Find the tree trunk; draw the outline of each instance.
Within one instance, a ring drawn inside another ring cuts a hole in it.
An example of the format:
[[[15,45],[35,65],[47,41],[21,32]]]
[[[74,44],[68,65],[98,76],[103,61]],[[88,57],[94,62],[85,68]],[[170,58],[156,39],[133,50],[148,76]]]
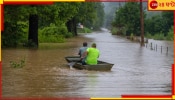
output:
[[[28,40],[29,46],[39,47],[38,46],[38,15],[36,14],[30,14],[29,17],[29,31]]]
[[[69,20],[66,24],[68,32],[71,32],[71,20]]]
[[[66,24],[68,31],[69,32],[73,33],[74,36],[77,36],[77,31],[76,22],[75,18],[73,18],[69,20]]]
[[[73,19],[73,25],[74,35],[77,36],[77,25],[75,17]]]

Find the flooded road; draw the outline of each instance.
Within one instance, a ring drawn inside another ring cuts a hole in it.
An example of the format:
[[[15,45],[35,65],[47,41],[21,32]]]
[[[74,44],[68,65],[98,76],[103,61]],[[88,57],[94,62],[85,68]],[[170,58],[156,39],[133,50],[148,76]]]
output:
[[[110,34],[107,30],[104,30],[100,32],[95,32],[91,34],[83,35],[70,39],[66,43],[56,44],[40,44],[40,48],[38,50],[26,49],[2,49],[2,80],[3,78],[2,95],[4,97],[119,97],[125,94],[152,94],[150,95],[158,94],[162,95],[166,94],[171,95],[171,67],[174,62],[174,55],[173,42],[163,41],[158,41],[150,40],[149,42],[155,43],[158,45],[162,45],[169,48],[168,55],[164,53],[156,52],[145,47],[140,47],[140,44],[126,39],[118,36],[114,36]],[[82,45],[83,41],[87,41],[89,45],[93,42],[97,43],[97,47],[100,51],[100,60],[112,63],[114,64],[112,70],[107,72],[91,71],[71,69],[66,65],[67,63],[63,57],[68,56],[77,55],[78,50]],[[22,68],[12,68],[10,65],[10,61],[18,62],[25,57],[25,66]]]

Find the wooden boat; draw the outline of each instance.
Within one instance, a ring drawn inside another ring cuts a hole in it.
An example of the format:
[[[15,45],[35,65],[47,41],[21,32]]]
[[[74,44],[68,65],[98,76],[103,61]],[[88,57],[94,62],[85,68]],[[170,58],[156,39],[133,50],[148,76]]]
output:
[[[82,65],[80,59],[80,57],[78,56],[69,56],[64,58],[66,59],[66,60],[69,64],[68,65],[73,67],[77,69],[84,70],[82,69],[88,70],[103,71],[110,71],[114,64],[109,63],[101,61],[100,62],[99,60],[97,65]]]

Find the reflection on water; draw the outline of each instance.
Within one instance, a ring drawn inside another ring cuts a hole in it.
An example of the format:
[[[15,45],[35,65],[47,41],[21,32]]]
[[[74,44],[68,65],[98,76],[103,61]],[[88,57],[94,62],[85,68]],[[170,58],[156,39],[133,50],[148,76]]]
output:
[[[3,97],[118,97],[124,94],[171,94],[171,66],[174,60],[174,55],[173,42],[159,41],[151,41],[162,45],[169,46],[170,50],[168,55],[153,51],[149,49],[144,47],[140,47],[139,43],[132,42],[126,39],[116,36],[111,35],[108,31],[105,30],[101,32],[96,32],[82,36],[76,37],[69,40],[65,43],[57,44],[58,43],[50,44],[40,44],[40,48],[38,50],[26,49],[2,49],[2,63],[3,69],[2,73],[3,83]],[[84,41],[88,41],[89,45],[93,42],[97,42],[97,47],[100,51],[100,60],[109,62],[115,64],[111,71],[107,72],[91,71],[71,69],[67,66],[67,63],[64,58],[66,56],[77,55],[77,51]],[[19,61],[24,58],[25,56],[26,62],[24,68],[11,68],[9,61]]]

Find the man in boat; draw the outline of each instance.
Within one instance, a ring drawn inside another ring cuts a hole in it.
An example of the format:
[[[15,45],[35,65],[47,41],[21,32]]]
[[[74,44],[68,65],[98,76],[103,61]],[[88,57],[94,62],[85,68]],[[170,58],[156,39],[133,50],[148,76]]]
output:
[[[90,65],[94,65],[98,63],[98,59],[100,54],[99,50],[96,48],[96,43],[93,43],[90,48],[87,49],[83,57],[86,57],[86,61],[85,59],[86,64]]]
[[[82,46],[79,50],[79,53],[77,54],[79,54],[83,65],[87,64],[85,62],[86,56],[82,57],[86,51],[88,47],[86,46],[88,45],[87,42],[83,42],[83,48]]]

